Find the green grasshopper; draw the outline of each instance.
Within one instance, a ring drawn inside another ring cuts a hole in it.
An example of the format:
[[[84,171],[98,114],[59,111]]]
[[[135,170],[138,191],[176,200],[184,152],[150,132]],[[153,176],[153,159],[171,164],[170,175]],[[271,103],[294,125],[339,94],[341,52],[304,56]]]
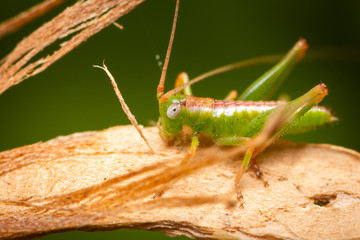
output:
[[[166,73],[175,32],[179,4],[179,0],[177,1],[171,36],[159,84],[157,88],[157,94],[160,116],[158,122],[159,134],[165,142],[180,142],[180,133],[185,125],[192,129],[191,145],[181,164],[186,164],[196,152],[199,144],[199,133],[209,136],[215,144],[227,146],[241,145],[246,143],[249,147],[244,156],[242,163],[235,180],[235,190],[240,198],[239,183],[249,164],[253,166],[258,177],[262,175],[260,170],[253,158],[265,149],[282,135],[306,132],[318,127],[337,120],[326,107],[315,106],[327,95],[327,87],[322,82],[300,97],[290,102],[280,101],[264,101],[272,96],[296,63],[303,57],[308,47],[306,40],[300,39],[288,53],[273,67],[255,81],[236,99],[237,95],[234,90],[223,100],[215,100],[211,98],[193,97],[190,85],[203,79],[203,76],[190,81],[186,73],[179,74],[175,83],[175,89],[164,94],[164,86]],[[266,123],[279,113],[287,117],[276,128],[264,143],[260,146],[255,147],[252,143],[254,137],[260,133]],[[235,64],[229,67],[222,68],[205,75],[214,75],[229,69],[236,68]],[[114,89],[116,84],[113,80]],[[151,150],[150,146],[142,135]],[[104,65],[104,70],[108,71]]]

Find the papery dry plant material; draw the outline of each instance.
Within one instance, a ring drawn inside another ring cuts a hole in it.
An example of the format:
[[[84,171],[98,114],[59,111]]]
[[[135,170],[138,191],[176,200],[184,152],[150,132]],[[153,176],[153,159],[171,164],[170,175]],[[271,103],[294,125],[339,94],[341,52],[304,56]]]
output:
[[[66,0],[47,0],[14,17],[0,24],[0,38],[17,30],[30,22],[35,19],[41,16],[65,1]]]
[[[47,23],[42,26],[20,42],[10,54],[3,58],[0,62],[0,94],[10,87],[42,71],[93,35],[109,25],[120,17],[126,14],[145,0],[88,0],[86,1],[78,1],[72,6],[66,9],[60,14]],[[58,40],[63,40],[60,44],[60,48],[48,56],[38,59],[36,58],[38,54],[48,46]],[[71,38],[68,40],[64,39]]]
[[[197,155],[201,159],[195,159],[187,165],[179,166],[188,146],[168,146],[159,138],[156,127],[146,128],[145,132],[156,153],[152,155],[131,125],[107,129],[103,131],[79,133],[64,137],[59,137],[44,143],[38,143],[0,153],[0,187],[1,191],[0,212],[0,237],[6,238],[37,236],[48,233],[74,229],[91,230],[102,230],[122,228],[137,228],[158,230],[170,235],[185,235],[195,238],[218,239],[360,239],[360,154],[354,151],[330,145],[312,144],[298,144],[285,141],[279,141],[264,152],[257,159],[270,185],[266,188],[250,169],[244,176],[241,183],[244,200],[242,208],[239,204],[228,206],[235,199],[234,188],[234,179],[240,163],[234,160],[222,161],[235,153],[236,148],[228,148],[222,149],[202,146]],[[161,190],[165,190],[163,195],[158,198],[156,193]],[[183,177],[196,168],[201,169],[188,176]],[[175,184],[171,184],[174,179],[178,180]]]

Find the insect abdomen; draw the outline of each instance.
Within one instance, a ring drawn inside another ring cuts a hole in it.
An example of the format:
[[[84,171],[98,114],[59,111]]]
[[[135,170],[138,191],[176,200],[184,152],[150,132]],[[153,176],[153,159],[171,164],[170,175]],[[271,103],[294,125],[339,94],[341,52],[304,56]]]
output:
[[[189,126],[195,131],[207,134],[214,139],[230,137],[253,137],[251,136],[247,136],[249,132],[247,126],[250,121],[260,114],[286,103],[283,101],[232,101],[214,100],[210,98],[206,98],[188,97],[186,100],[186,116],[184,120],[184,124]],[[286,132],[286,134],[300,133],[310,131],[316,127],[332,121],[335,119],[327,108],[315,106],[311,109],[298,120],[292,124]]]
[[[261,113],[271,109],[285,102],[265,102],[261,101],[257,102],[249,101],[230,101],[216,100],[209,98],[200,98],[191,96],[187,96],[186,101],[186,116],[184,120],[184,124],[190,126],[195,131],[205,133],[216,139],[222,137],[229,137],[244,136],[247,124],[255,117]]]
[[[242,101],[227,101],[219,100],[214,102],[214,106],[213,117],[214,124],[211,136],[214,138],[242,137],[252,137],[247,135],[249,122],[260,114],[267,111],[272,109],[282,104],[287,103],[283,101]]]
[[[307,132],[313,130],[319,126],[332,122],[337,120],[337,118],[332,115],[330,111],[326,108],[321,106],[316,106],[312,108],[307,112],[300,118],[293,122],[285,132],[285,134],[295,134]]]
[[[259,114],[269,110],[275,107],[285,103],[287,102],[282,101],[266,101],[268,102],[262,101],[230,101],[216,100],[218,101],[214,101],[214,108],[213,117],[215,118],[226,117],[230,117],[232,116],[241,114],[245,113],[250,116],[248,117],[251,119]]]

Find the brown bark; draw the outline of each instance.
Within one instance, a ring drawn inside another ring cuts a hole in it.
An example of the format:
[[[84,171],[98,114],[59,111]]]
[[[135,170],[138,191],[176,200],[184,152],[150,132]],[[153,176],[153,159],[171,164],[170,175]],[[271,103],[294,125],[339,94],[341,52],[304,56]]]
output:
[[[360,239],[360,153],[340,147],[322,144],[299,144],[282,140],[273,145],[257,158],[260,166],[270,185],[266,188],[250,169],[242,178],[243,207],[238,202],[230,207],[227,203],[234,203],[234,178],[240,161],[227,160],[233,148],[218,149],[213,147],[200,146],[201,150],[196,154],[203,159],[193,159],[186,168],[178,166],[189,145],[167,146],[159,137],[156,128],[146,128],[145,133],[156,153],[152,155],[132,126],[120,126],[101,131],[78,133],[68,136],[56,138],[47,142],[21,147],[0,153],[0,187],[1,191],[0,212],[0,237],[7,238],[37,236],[52,232],[67,231],[72,229],[93,230],[103,230],[123,228],[137,228],[158,230],[170,235],[186,235],[193,238],[224,239]],[[159,190],[165,190],[162,196],[154,197]],[[202,160],[205,164],[198,164]],[[171,179],[178,179],[175,183]]]

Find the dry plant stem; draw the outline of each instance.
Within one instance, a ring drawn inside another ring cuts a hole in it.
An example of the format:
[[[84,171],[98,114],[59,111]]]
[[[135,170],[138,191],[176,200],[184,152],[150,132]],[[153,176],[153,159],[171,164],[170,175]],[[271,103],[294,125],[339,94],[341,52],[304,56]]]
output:
[[[201,146],[196,159],[187,166],[179,166],[188,146],[168,146],[161,140],[155,127],[143,129],[157,154],[150,154],[145,144],[141,141],[133,126],[122,126],[96,132],[85,132],[57,138],[44,143],[38,143],[0,153],[0,238],[8,238],[36,236],[52,232],[67,231],[72,229],[91,230],[102,230],[122,228],[142,228],[162,231],[169,235],[186,235],[193,238],[224,239],[360,239],[360,154],[354,151],[330,145],[312,144],[298,144],[280,140],[256,158],[269,183],[269,187],[264,187],[263,182],[257,179],[253,171],[246,172],[241,183],[242,194],[244,198],[243,207],[238,204],[230,208],[226,203],[235,199],[234,188],[234,179],[239,165],[238,161],[219,161],[233,155],[235,148],[220,149],[212,147]],[[159,199],[151,197],[160,189],[167,189]]]
[[[14,17],[0,24],[0,38],[4,37],[4,36],[16,31],[25,25],[29,23],[62,3],[66,1],[64,0],[47,0]]]
[[[147,140],[139,126],[139,125],[135,117],[131,112],[124,99],[118,87],[114,78],[106,66],[104,62],[103,65],[103,67],[96,65],[93,66],[104,70],[106,74],[107,74],[111,82],[115,92],[121,105],[123,110],[132,124],[136,129],[149,148],[152,153],[154,153],[154,151]]]
[[[78,1],[72,6],[66,9],[56,17],[42,26],[20,42],[10,54],[3,58],[0,62],[0,94],[10,87],[42,71],[93,35],[108,26],[122,16],[128,13],[145,0],[105,0],[101,1],[95,0],[88,0],[86,1]],[[59,39],[64,41],[60,45],[59,49],[47,56],[39,59],[35,56],[48,46],[49,46]],[[63,39],[67,37],[71,37],[68,41]]]

